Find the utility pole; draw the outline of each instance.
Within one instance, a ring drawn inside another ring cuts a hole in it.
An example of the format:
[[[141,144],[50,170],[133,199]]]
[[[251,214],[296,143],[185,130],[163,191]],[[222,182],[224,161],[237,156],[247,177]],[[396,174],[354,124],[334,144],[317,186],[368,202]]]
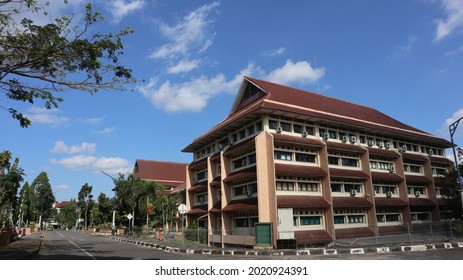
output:
[[[114,199],[113,209],[112,224],[112,234],[113,236],[116,235],[116,227],[115,220],[116,208],[117,192],[117,188],[116,179],[112,177],[112,176],[101,170],[100,169],[101,173],[102,173],[111,178],[113,182],[115,187],[111,190],[115,192]]]
[[[458,126],[460,121],[463,119],[463,117],[460,118],[449,126],[450,135],[451,139],[452,147],[454,156],[455,166],[457,173],[458,186],[459,188],[462,206],[463,209],[463,183],[461,177],[460,171],[459,170],[459,166],[457,158],[457,155],[454,142],[453,137]]]

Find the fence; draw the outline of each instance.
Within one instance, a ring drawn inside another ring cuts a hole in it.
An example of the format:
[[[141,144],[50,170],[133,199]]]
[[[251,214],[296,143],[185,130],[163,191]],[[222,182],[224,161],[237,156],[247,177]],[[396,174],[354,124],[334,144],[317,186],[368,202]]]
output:
[[[420,223],[403,224],[388,227],[373,225],[368,228],[330,228],[326,229],[326,237],[322,242],[311,238],[312,234],[310,230],[304,231],[297,234],[297,239],[302,238],[304,242],[297,247],[317,247],[321,246],[336,247],[382,246],[403,245],[426,242],[433,242],[446,241],[463,236],[463,224],[460,226],[462,229],[455,231],[452,227],[452,223],[448,221],[444,222]],[[163,231],[162,238],[160,238],[160,230],[152,230],[147,234],[140,229],[134,229],[135,236],[139,236],[143,235],[155,239],[162,239],[162,242],[176,244],[182,244],[196,246],[207,246],[209,242],[213,246],[221,247],[222,243],[238,246],[252,246],[256,245],[256,232],[255,228],[228,229],[223,230],[217,229],[212,229],[210,235],[207,229],[202,228],[192,229],[185,228],[183,233],[180,231]],[[329,236],[339,236],[335,240]],[[281,232],[280,230],[279,234],[284,233],[295,233],[293,232]]]

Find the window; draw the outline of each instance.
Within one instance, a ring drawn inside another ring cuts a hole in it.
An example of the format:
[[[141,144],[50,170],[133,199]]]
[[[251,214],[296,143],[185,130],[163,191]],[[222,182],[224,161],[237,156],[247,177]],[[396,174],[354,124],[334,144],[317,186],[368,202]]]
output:
[[[245,228],[254,228],[256,223],[258,222],[258,216],[257,212],[244,212],[242,213],[236,213],[234,217],[233,216],[234,224],[234,228],[240,229]],[[234,232],[234,234],[251,234],[251,232]]]
[[[359,168],[360,167],[359,163],[359,159],[358,156],[354,155],[345,154],[339,153],[330,153],[328,157],[328,164],[331,165],[347,167]]]
[[[317,161],[318,155],[317,151],[306,148],[289,146],[285,146],[275,145],[274,158],[276,160],[293,161],[301,164],[305,164],[316,165]]]
[[[366,222],[366,211],[362,209],[335,209],[334,214],[334,224],[337,225],[359,225],[363,226]]]
[[[293,209],[293,225],[296,227],[313,227],[317,228],[323,225],[323,210],[319,209]]]
[[[275,159],[280,160],[292,161],[292,154],[291,152],[275,151],[274,154]]]
[[[320,192],[320,187],[321,181],[317,178],[303,177],[281,176],[277,176],[276,181],[276,191],[290,191],[294,192],[295,191],[305,193],[316,192]]]
[[[382,170],[389,171],[393,170],[394,164],[392,161],[389,161],[376,158],[372,158],[371,160],[370,158],[370,168],[376,170]]]
[[[196,205],[200,205],[207,204],[207,193],[200,193],[196,195],[195,196],[195,203]]]
[[[405,173],[415,173],[422,174],[422,166],[418,163],[404,163],[404,169]]]
[[[407,186],[407,192],[408,196],[427,196],[426,187],[424,186]]]
[[[400,212],[395,209],[391,208],[392,209],[377,209],[376,214],[376,219],[378,223],[387,223],[388,225],[395,224],[400,224],[401,220],[401,216]]]
[[[207,170],[201,170],[203,171],[196,172],[195,177],[196,182],[200,182],[201,181],[206,180],[206,178]]]
[[[277,190],[288,191],[294,191],[294,183],[292,182],[276,182],[276,188]]]
[[[251,153],[249,154],[243,153],[245,154],[236,155],[232,160],[232,168],[233,170],[249,166],[255,165],[256,161],[256,157],[255,153]]]
[[[295,155],[296,161],[301,162],[317,163],[316,162],[316,156],[311,154],[295,153]]]
[[[331,191],[334,193],[339,193],[336,195],[350,195],[350,193],[354,190],[358,193],[362,193],[363,191],[363,185],[362,181],[358,180],[340,180],[335,179],[331,180]]]
[[[392,195],[396,195],[398,192],[397,185],[391,182],[373,181],[373,188],[375,192],[375,194],[381,196]]]
[[[249,181],[245,182],[236,182],[236,183],[232,185],[232,195],[233,197],[246,196],[248,197],[255,196],[257,192],[257,183],[254,181]]]

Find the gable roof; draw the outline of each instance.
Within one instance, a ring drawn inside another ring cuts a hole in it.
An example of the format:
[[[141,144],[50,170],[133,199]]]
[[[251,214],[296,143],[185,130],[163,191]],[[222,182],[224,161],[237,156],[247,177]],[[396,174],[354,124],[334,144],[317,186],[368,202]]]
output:
[[[133,172],[135,177],[144,180],[152,181],[165,186],[177,187],[181,187],[185,186],[186,175],[186,171],[187,163],[167,162],[151,160],[137,159],[134,168]]]
[[[249,77],[244,78],[231,109],[229,116],[224,120],[196,139],[186,148],[183,151],[191,152],[198,142],[205,139],[221,129],[229,125],[238,119],[251,114],[259,110],[274,111],[280,111],[297,114],[310,117],[316,120],[324,120],[361,129],[369,129],[387,134],[398,135],[412,139],[420,140],[425,140],[444,147],[451,147],[451,142],[423,131],[403,123],[375,109],[369,107],[295,88],[269,82]],[[256,93],[248,99],[243,99],[244,95],[249,88],[249,84],[255,86]]]

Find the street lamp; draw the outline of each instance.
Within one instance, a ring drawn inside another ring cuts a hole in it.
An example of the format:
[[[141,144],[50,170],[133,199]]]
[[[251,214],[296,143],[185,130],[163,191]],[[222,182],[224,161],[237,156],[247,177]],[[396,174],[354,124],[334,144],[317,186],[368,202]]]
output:
[[[112,235],[116,235],[116,226],[115,222],[116,206],[117,192],[117,188],[116,179],[112,177],[112,176],[101,170],[100,169],[101,173],[102,173],[106,175],[111,178],[113,182],[115,187],[111,190],[115,192],[114,199],[113,211],[112,222]]]
[[[454,142],[453,137],[458,126],[460,121],[463,119],[463,117],[460,118],[449,126],[450,135],[451,139],[452,146],[454,157],[455,165],[457,173],[457,178],[459,186],[460,193],[462,204],[462,209],[463,207],[463,184],[460,173],[459,168],[457,157],[457,152],[456,154],[455,146]],[[460,148],[459,150],[459,156],[460,154]]]

